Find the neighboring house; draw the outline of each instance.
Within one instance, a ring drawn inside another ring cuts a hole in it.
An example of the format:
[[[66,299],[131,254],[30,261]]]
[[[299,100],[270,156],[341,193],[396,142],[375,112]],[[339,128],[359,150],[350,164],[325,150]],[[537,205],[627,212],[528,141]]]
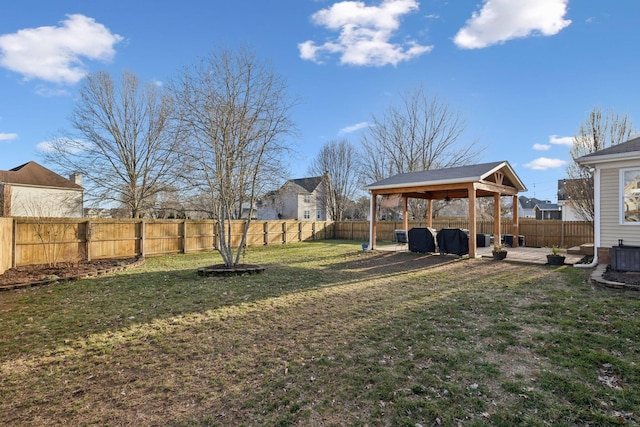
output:
[[[581,214],[576,204],[566,193],[566,187],[573,185],[579,185],[580,181],[584,181],[577,179],[563,179],[558,181],[558,193],[557,191],[558,204],[562,212],[562,221],[583,221],[586,219]],[[581,185],[586,185],[586,181]]]
[[[286,181],[284,185],[278,190],[269,192],[258,201],[258,219],[265,220],[286,219],[326,221],[327,217],[324,198],[325,196],[325,186],[327,183],[327,175],[322,176],[294,179]]]
[[[554,203],[546,202],[539,202],[534,206],[535,218],[539,220],[562,220],[562,213],[561,209],[558,204]]]
[[[83,189],[80,175],[75,174],[71,179],[67,179],[32,161],[7,171],[0,171],[0,216],[9,217],[83,217]]]
[[[533,198],[529,198],[521,195],[518,199],[519,206],[518,213],[520,218],[536,218],[535,205],[541,202],[540,200]]]
[[[581,166],[593,168],[594,186],[594,245],[597,249],[595,262],[606,263],[610,262],[611,249],[621,241],[626,246],[640,246],[640,137],[579,157],[576,161]]]
[[[525,196],[521,196],[518,198],[519,208],[519,218],[551,219],[561,219],[561,209],[558,205],[546,200],[542,200],[535,198],[529,198]]]

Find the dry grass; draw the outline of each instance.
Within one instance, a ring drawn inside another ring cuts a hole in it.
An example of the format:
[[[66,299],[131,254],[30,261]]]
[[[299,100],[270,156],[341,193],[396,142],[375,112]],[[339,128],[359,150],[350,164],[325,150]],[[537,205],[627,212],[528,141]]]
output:
[[[362,253],[349,242],[325,242],[255,249],[248,253],[245,261],[269,266],[266,275],[226,279],[200,278],[194,269],[211,262],[211,254],[150,259],[142,270],[47,288],[0,294],[0,354],[0,423],[8,425],[397,425],[611,425],[640,422],[639,403],[640,372],[637,365],[638,300],[632,295],[596,291],[585,283],[586,271],[539,266],[401,253]]]

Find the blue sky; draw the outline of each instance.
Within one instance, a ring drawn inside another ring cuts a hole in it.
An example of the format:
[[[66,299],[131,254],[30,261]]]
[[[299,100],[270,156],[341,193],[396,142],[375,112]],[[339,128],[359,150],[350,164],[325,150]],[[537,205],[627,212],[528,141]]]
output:
[[[345,138],[357,145],[371,118],[395,104],[403,91],[420,85],[458,111],[468,124],[462,142],[478,140],[486,149],[478,162],[508,160],[528,188],[527,196],[556,201],[557,180],[563,178],[572,137],[593,107],[610,108],[640,123],[639,35],[640,0],[480,0],[476,2],[435,0],[335,1],[313,0],[194,0],[145,2],[126,0],[24,0],[0,4],[0,171],[34,160],[44,164],[38,149],[62,129],[70,129],[69,119],[81,79],[88,73],[104,69],[116,75],[127,69],[145,80],[163,84],[216,47],[234,48],[248,45],[263,59],[271,61],[276,72],[287,80],[289,93],[301,101],[293,113],[300,135],[290,141],[300,155],[290,158],[291,178],[305,177],[310,161],[325,142]]]

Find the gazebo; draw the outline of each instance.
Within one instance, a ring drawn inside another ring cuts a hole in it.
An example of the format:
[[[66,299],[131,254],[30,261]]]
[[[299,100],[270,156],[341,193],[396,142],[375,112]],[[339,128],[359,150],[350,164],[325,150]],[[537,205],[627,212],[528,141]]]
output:
[[[476,239],[476,198],[481,197],[494,197],[494,238],[499,243],[501,238],[500,209],[500,196],[511,196],[513,200],[513,245],[518,246],[518,192],[527,190],[507,160],[490,163],[404,173],[398,174],[369,185],[363,189],[370,191],[370,228],[369,247],[374,250],[376,244],[377,202],[377,196],[400,195],[402,199],[403,221],[403,227],[406,231],[408,227],[407,207],[409,198],[427,199],[427,226],[432,227],[432,200],[448,200],[456,198],[469,198],[469,257],[476,257],[477,244]]]

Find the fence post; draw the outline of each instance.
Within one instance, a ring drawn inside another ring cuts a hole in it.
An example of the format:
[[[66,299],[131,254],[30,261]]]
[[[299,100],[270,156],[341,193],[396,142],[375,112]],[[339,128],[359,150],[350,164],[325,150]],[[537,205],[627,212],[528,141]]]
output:
[[[186,218],[182,223],[183,241],[183,246],[182,251],[185,255],[187,252],[187,223]]]
[[[269,243],[269,230],[268,221],[265,220],[263,223],[263,243],[264,245],[268,245]]]
[[[17,246],[17,220],[15,219],[11,222],[13,223],[12,234],[12,253],[11,262],[12,268],[16,268]]]
[[[140,229],[139,230],[140,236],[139,245],[139,249],[140,255],[143,259],[145,256],[145,252],[144,248],[145,244],[145,223],[146,222],[142,221],[139,224]]]
[[[87,261],[91,261],[91,244],[92,224],[90,220],[89,219],[86,223],[85,234],[85,249],[86,259]]]
[[[285,244],[287,243],[287,227],[286,222],[285,220],[282,224],[282,243]]]

